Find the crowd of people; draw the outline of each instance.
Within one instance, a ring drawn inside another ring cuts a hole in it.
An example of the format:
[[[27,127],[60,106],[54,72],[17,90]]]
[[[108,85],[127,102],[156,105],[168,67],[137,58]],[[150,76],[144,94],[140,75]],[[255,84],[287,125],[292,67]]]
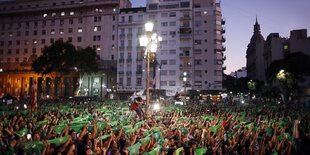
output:
[[[220,154],[262,154],[310,154],[310,111],[299,105],[288,105],[284,106],[276,103],[270,103],[250,105],[245,106],[216,103],[201,104],[192,102],[182,106],[177,106],[170,103],[162,103],[160,112],[153,112],[147,117],[137,115],[128,105],[128,101],[120,103],[115,101],[107,102],[93,102],[78,103],[45,103],[40,105],[37,112],[31,112],[21,107],[17,109],[14,105],[1,105],[0,117],[0,154],[61,154],[78,155],[82,154],[115,155],[124,155],[128,154],[135,155],[143,154],[160,155],[176,155],[180,154],[187,155]]]

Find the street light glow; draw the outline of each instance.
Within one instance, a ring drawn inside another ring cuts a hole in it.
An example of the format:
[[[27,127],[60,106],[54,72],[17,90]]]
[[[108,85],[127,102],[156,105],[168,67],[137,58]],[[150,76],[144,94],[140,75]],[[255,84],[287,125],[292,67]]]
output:
[[[152,32],[153,30],[154,24],[151,22],[147,22],[145,25],[145,31],[148,32]]]

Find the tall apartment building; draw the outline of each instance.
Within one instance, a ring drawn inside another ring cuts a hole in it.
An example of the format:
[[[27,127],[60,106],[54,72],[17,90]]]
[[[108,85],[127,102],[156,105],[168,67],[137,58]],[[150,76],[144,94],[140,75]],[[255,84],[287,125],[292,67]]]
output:
[[[119,17],[119,54],[118,75],[118,90],[127,91],[135,91],[145,87],[145,73],[146,61],[143,57],[144,51],[137,47],[139,35],[145,33],[143,22],[150,21],[154,23],[154,31],[163,38],[156,53],[156,61],[151,69],[151,85],[156,89],[168,91],[180,92],[185,90],[190,91],[194,90],[209,91],[211,90],[218,91],[222,90],[223,66],[225,48],[222,43],[226,41],[222,34],[226,32],[222,26],[225,22],[222,17],[220,4],[214,0],[155,0],[148,0],[145,13],[144,8],[140,8],[125,10],[121,10]],[[186,72],[186,81],[183,81],[184,77]],[[127,60],[133,60],[130,64]]]
[[[33,59],[41,55],[44,46],[48,46],[59,39],[71,42],[76,48],[84,48],[88,46],[95,48],[103,64],[112,64],[112,62],[117,60],[117,39],[118,13],[121,8],[131,7],[130,0],[72,0],[68,1],[64,0],[29,0],[17,1],[0,2],[0,62],[1,68],[0,85],[1,91],[11,94],[15,96],[22,95],[27,95],[29,90],[29,82],[39,76],[29,71],[29,65]],[[87,77],[82,85],[87,95],[104,96],[108,87],[113,83],[113,78],[109,77],[109,73],[100,74]],[[39,85],[43,85],[50,89],[50,95],[67,96],[72,95],[77,83],[77,77],[64,77],[57,82],[50,78],[45,81],[39,78]]]

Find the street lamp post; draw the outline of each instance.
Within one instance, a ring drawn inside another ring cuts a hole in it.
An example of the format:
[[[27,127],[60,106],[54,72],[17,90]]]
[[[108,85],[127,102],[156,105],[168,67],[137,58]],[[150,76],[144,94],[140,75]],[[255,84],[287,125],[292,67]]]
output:
[[[153,33],[153,29],[154,25],[152,22],[147,22],[145,25],[145,27],[146,35],[144,35],[139,38],[140,46],[145,47],[146,47],[146,51],[145,52],[147,61],[146,74],[146,98],[145,113],[146,117],[148,114],[148,109],[150,102],[150,94],[149,90],[150,74],[150,52],[155,53],[157,49],[157,47],[162,38],[155,33]]]

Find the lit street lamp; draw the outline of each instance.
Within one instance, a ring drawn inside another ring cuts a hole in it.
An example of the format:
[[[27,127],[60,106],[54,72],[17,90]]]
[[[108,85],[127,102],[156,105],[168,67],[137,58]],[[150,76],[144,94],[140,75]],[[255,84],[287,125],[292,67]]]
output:
[[[183,80],[184,90],[184,94],[186,94],[186,88],[187,76],[187,72],[183,72]]]
[[[150,52],[155,53],[157,49],[159,42],[162,41],[162,38],[155,33],[153,33],[153,29],[154,25],[152,22],[147,22],[145,25],[145,27],[146,35],[144,35],[139,38],[140,46],[145,47],[146,47],[146,51],[145,52],[147,61],[146,74],[146,98],[145,113],[146,117],[148,114],[148,107],[150,103],[150,94],[149,90],[150,74]]]

